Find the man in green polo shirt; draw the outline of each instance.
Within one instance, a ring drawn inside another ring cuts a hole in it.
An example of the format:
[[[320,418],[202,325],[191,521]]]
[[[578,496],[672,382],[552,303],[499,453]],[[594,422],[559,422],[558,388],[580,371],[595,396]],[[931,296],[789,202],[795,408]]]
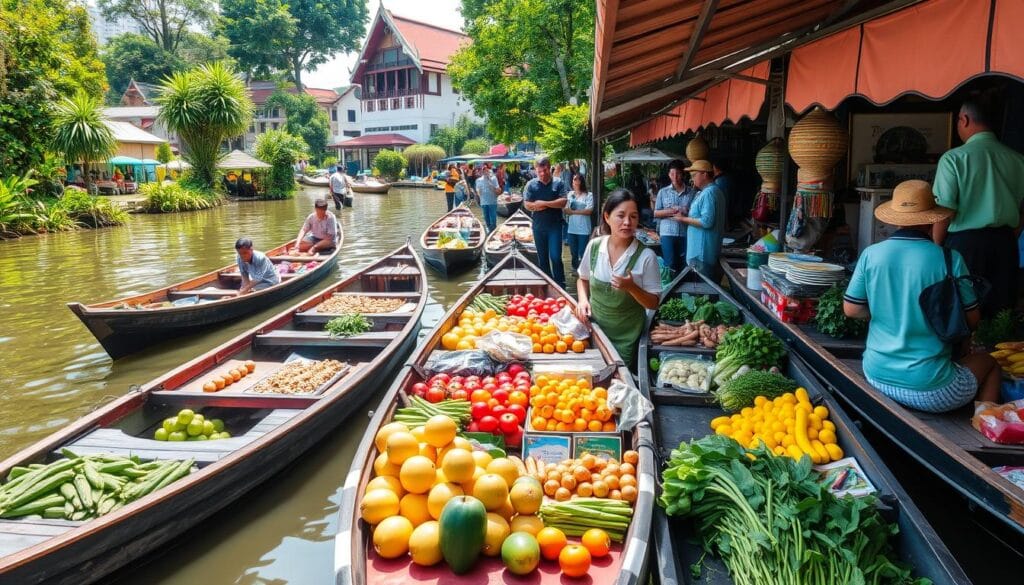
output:
[[[1024,194],[1024,156],[999,142],[992,130],[995,110],[984,97],[973,97],[964,102],[957,117],[957,131],[964,144],[945,153],[939,161],[933,189],[939,205],[954,210],[955,214],[950,220],[936,224],[933,229],[933,239],[937,243],[958,251],[963,257],[971,274],[983,277],[991,283],[992,289],[987,298],[982,300],[982,314],[988,318],[1004,308],[1014,308],[1017,300],[1017,268],[1019,264],[1018,249],[1015,231],[1020,222],[1020,209]]]

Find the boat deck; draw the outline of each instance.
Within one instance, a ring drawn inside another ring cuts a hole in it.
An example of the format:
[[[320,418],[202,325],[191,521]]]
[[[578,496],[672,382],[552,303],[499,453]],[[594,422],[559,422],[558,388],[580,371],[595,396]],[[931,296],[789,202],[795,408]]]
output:
[[[0,556],[6,556],[35,545],[80,526],[84,522],[53,519],[39,519],[35,520],[23,519],[5,519],[0,521]]]

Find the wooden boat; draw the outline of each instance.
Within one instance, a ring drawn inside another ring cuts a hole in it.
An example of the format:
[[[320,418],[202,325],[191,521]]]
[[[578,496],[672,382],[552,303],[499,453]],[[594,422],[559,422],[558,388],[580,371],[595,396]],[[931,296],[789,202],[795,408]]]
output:
[[[343,234],[338,234],[341,240],[331,253],[312,256],[295,256],[288,254],[293,240],[264,252],[275,264],[296,263],[297,268],[315,260],[316,266],[302,271],[283,274],[279,284],[241,296],[235,296],[241,285],[241,278],[236,264],[231,264],[197,277],[148,292],[94,304],[68,303],[68,307],[76,314],[114,360],[175,336],[197,331],[212,324],[228,321],[269,307],[318,282],[334,270],[343,241]]]
[[[420,243],[424,259],[428,265],[438,271],[445,277],[476,265],[482,253],[484,238],[484,229],[482,224],[467,208],[460,206],[445,214],[424,231],[421,237]],[[436,248],[441,230],[446,229],[459,230],[464,221],[470,225],[467,247],[459,249],[451,248]]]
[[[972,407],[968,405],[951,413],[935,414],[909,410],[883,395],[865,380],[861,366],[863,343],[832,339],[817,332],[812,326],[783,323],[761,303],[759,293],[746,288],[746,270],[724,260],[722,266],[737,299],[791,346],[830,387],[862,417],[896,445],[972,502],[1002,522],[1018,540],[1024,535],[1024,491],[992,470],[993,465],[1024,466],[1024,446],[995,444],[971,427]]]
[[[514,582],[523,585],[568,583],[556,566],[544,561],[539,569],[525,576],[510,577],[499,558],[481,556],[475,569],[466,575],[455,576],[444,563],[430,567],[413,566],[408,559],[385,560],[375,554],[371,540],[371,529],[359,516],[359,503],[373,472],[373,462],[377,455],[374,439],[378,429],[389,421],[397,408],[405,405],[411,385],[424,380],[419,372],[429,358],[440,350],[443,335],[457,325],[460,314],[478,294],[533,294],[539,297],[565,298],[570,305],[575,305],[573,298],[531,263],[514,254],[507,256],[457,301],[410,358],[409,365],[390,387],[378,406],[363,437],[343,488],[335,547],[335,583],[342,585],[389,585],[413,582],[476,584]],[[614,544],[609,558],[592,566],[585,582],[595,584],[640,585],[647,582],[650,522],[654,506],[655,467],[650,423],[645,421],[623,436],[623,449],[639,450],[639,461],[637,467],[638,497],[634,505],[634,515],[623,544]],[[614,378],[629,380],[631,375],[605,335],[595,326],[590,346],[584,353],[554,354],[531,354],[533,364],[565,364],[569,366],[590,366],[595,373],[594,384],[606,384]]]
[[[522,208],[523,202],[522,194],[501,194],[498,196],[497,211],[497,215],[504,217],[510,217]]]
[[[392,182],[391,186],[398,188],[430,189],[436,188],[436,182],[423,180],[417,181],[405,180],[401,181]]]
[[[513,248],[517,248],[530,262],[537,263],[537,252],[533,239],[531,218],[520,210],[515,213],[488,235],[484,244],[485,259],[488,267],[496,265],[502,258],[510,253]],[[517,234],[524,238],[528,236],[529,241],[521,241]]]
[[[304,174],[300,176],[299,181],[304,184],[309,186],[326,188],[329,187],[330,181],[329,176],[323,175],[312,177]]]
[[[892,511],[885,516],[898,524],[899,532],[893,543],[902,561],[913,567],[916,577],[926,577],[936,584],[957,584],[971,582],[952,554],[853,422],[830,394],[826,392],[803,360],[790,353],[785,374],[807,389],[813,403],[828,407],[830,420],[835,424],[840,445],[845,455],[855,457],[876,488],[883,505]],[[651,313],[640,342],[638,366],[641,391],[653,400],[655,437],[661,456],[665,458],[682,442],[703,437],[710,433],[709,421],[725,412],[706,395],[689,394],[656,385],[657,374],[649,369],[648,360],[665,352],[712,356],[714,351],[700,347],[668,347],[653,345],[648,334],[656,319]],[[731,583],[725,566],[720,559],[707,557],[695,540],[691,522],[666,516],[660,507],[655,510],[654,533],[659,583]],[[737,305],[726,291],[688,267],[662,293],[662,302],[684,293],[707,296]],[[689,580],[693,564],[704,564],[701,578]],[[740,307],[745,322],[763,326],[754,315]]]
[[[383,183],[371,178],[369,178],[364,181],[356,181],[350,182],[350,189],[354,192],[358,193],[379,194],[387,194],[391,187],[391,183]]]
[[[273,476],[350,417],[376,390],[390,371],[400,367],[415,344],[428,291],[422,262],[408,243],[335,285],[291,307],[249,331],[147,383],[1,462],[0,473],[5,478],[13,466],[53,460],[64,447],[80,455],[105,453],[138,456],[141,460],[194,458],[199,470],[115,511],[90,521],[0,519],[0,583],[21,584],[78,585],[94,582],[182,534]],[[253,390],[264,378],[280,370],[293,352],[311,360],[335,359],[348,365],[313,394],[258,393]],[[345,338],[329,338],[322,325],[336,314],[325,312],[323,302],[356,296],[395,300],[402,305],[393,312],[367,315],[373,322],[373,331]],[[165,418],[184,408],[222,419],[233,438],[194,442],[166,442],[149,439]],[[203,381],[246,360],[255,361],[254,373],[218,392],[202,392]]]

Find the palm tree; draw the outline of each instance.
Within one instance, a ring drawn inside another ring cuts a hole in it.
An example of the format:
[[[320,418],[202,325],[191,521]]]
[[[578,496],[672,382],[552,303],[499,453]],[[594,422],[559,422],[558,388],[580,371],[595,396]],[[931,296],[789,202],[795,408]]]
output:
[[[100,100],[80,90],[73,98],[65,98],[56,106],[53,125],[54,133],[51,142],[52,149],[64,156],[65,160],[72,164],[80,161],[83,166],[83,173],[88,184],[90,163],[99,160],[104,160],[117,150],[117,144],[112,131],[103,118]]]
[[[184,157],[192,166],[193,177],[201,184],[212,189],[216,182],[216,165],[222,156],[221,145],[225,140],[241,135],[251,122],[254,107],[246,92],[244,84],[229,66],[222,63],[213,63],[200,66],[185,72],[178,72],[164,80],[157,101],[160,107],[159,118],[170,131],[175,132],[180,136],[186,149]]]

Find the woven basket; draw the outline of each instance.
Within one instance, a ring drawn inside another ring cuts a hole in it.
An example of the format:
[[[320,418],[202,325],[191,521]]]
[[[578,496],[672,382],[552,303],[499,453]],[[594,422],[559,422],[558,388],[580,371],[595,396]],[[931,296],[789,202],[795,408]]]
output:
[[[771,141],[756,154],[755,161],[755,166],[764,183],[770,183],[775,184],[780,183],[783,169],[784,159],[783,141],[777,138]]]
[[[698,160],[707,160],[709,152],[709,148],[707,142],[697,133],[694,138],[689,141],[685,149],[685,153],[687,158],[691,163]]]
[[[830,175],[833,169],[847,151],[849,139],[847,132],[841,127],[833,115],[820,108],[816,108],[795,124],[790,133],[788,145],[789,153],[798,166],[808,174],[821,177]]]

